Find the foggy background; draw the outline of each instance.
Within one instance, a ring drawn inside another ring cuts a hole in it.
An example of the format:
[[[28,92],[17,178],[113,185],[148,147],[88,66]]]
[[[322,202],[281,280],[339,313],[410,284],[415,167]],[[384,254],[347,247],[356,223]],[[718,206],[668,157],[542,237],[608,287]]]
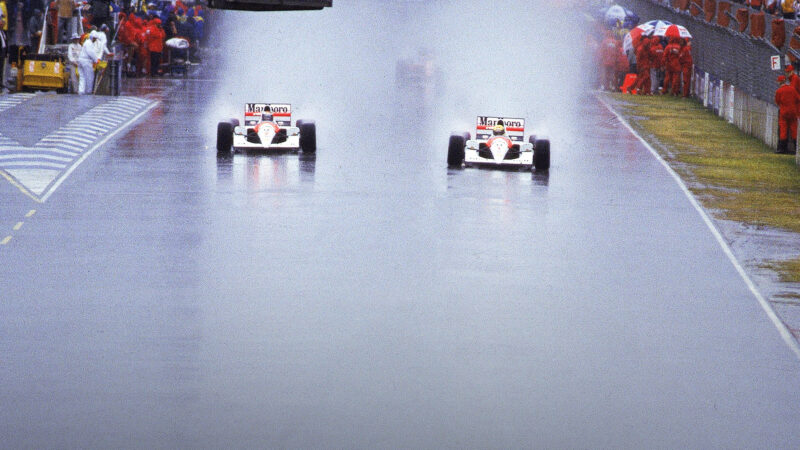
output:
[[[241,116],[244,102],[288,102],[294,106],[294,119],[316,119],[320,144],[345,141],[366,134],[381,144],[381,129],[403,127],[427,133],[443,147],[432,149],[443,162],[449,132],[459,130],[474,132],[474,122],[477,115],[501,115],[528,119],[526,134],[533,132],[556,140],[570,131],[564,126],[572,122],[583,91],[581,72],[584,37],[577,11],[558,7],[548,0],[490,2],[470,0],[387,1],[365,0],[336,0],[332,8],[313,12],[255,13],[228,11],[220,14],[217,43],[223,51],[222,90],[216,93],[214,121]],[[423,101],[413,93],[396,88],[395,69],[399,60],[416,56],[422,50],[428,52],[435,61],[441,83],[434,96]],[[406,115],[408,104],[420,106]]]

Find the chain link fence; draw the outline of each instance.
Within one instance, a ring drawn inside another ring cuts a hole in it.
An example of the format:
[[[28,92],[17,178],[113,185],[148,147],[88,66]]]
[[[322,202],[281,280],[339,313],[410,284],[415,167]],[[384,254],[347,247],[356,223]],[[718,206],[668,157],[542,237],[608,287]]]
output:
[[[620,0],[620,4],[632,10],[641,18],[641,22],[658,19],[666,20],[686,27],[692,35],[693,55],[694,63],[696,67],[741,90],[759,99],[770,103],[774,102],[774,93],[778,86],[776,79],[781,72],[776,72],[771,69],[770,58],[776,55],[783,55],[786,50],[774,47],[770,41],[764,38],[754,38],[747,34],[739,32],[735,18],[731,18],[730,27],[724,27],[718,24],[706,22],[702,14],[695,18],[687,11],[681,11],[671,7],[667,2],[655,0]],[[794,26],[792,21],[785,21],[787,41],[787,46]],[[771,36],[771,16],[767,15],[765,36]],[[732,3],[732,12],[743,4]]]

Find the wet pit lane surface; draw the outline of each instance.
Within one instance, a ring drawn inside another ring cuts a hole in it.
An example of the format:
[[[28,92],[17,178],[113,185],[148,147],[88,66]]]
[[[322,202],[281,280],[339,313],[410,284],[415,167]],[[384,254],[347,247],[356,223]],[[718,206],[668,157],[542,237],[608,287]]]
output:
[[[88,158],[43,205],[3,185],[4,215],[38,211],[0,252],[3,299],[0,303],[0,434],[9,448],[76,447],[206,448],[301,447],[790,447],[800,440],[800,366],[689,202],[658,162],[591,96],[580,97],[582,106],[552,136],[552,167],[549,173],[446,168],[446,144],[450,123],[439,121],[436,109],[401,92],[341,115],[317,118],[319,154],[237,155],[218,158],[214,149],[216,122],[247,99],[220,81],[211,80],[159,81],[155,87],[130,89],[162,103],[134,127]],[[300,105],[294,118],[315,112]]]

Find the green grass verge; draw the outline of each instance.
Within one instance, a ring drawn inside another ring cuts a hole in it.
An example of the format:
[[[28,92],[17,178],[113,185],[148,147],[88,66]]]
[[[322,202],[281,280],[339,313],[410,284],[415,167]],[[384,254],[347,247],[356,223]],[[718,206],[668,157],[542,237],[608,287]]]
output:
[[[796,166],[794,156],[778,155],[769,147],[757,139],[749,136],[702,106],[698,101],[665,96],[635,96],[619,94],[606,94],[614,101],[618,110],[640,134],[652,143],[662,156],[687,182],[689,188],[706,208],[713,210],[717,217],[757,226],[766,226],[800,233],[800,169]],[[800,256],[794,261],[769,262],[768,267],[778,272],[783,282],[800,282]]]

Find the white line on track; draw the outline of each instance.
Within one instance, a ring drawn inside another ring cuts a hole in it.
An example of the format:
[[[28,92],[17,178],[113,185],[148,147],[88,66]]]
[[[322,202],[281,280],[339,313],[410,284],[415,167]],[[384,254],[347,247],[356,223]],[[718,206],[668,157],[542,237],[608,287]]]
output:
[[[617,113],[611,105],[596,92],[595,97],[635,136],[662,165],[675,181],[708,227],[725,254],[769,318],[777,329],[784,341],[800,360],[800,345],[786,325],[781,320],[770,304],[763,296],[737,259],[710,217],[702,207],[677,173],[648,142],[643,139],[621,115]]]
[[[55,192],[62,182],[87,158],[96,150],[122,131],[126,129],[154,108],[159,104],[157,101],[153,101],[150,105],[146,107],[136,115],[127,121],[121,126],[112,132],[95,144],[88,150],[61,176],[58,179],[49,189],[47,193],[39,200],[44,203],[54,191]]]

